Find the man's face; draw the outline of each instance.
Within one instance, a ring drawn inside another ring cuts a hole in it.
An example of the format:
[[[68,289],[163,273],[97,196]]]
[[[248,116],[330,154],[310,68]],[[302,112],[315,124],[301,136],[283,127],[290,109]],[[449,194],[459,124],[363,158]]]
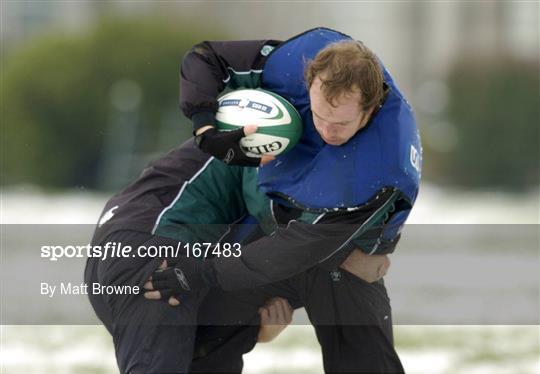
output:
[[[313,81],[309,91],[314,124],[317,131],[324,141],[328,144],[339,146],[344,144],[356,134],[358,130],[365,126],[373,110],[363,111],[359,103],[360,101],[360,93],[354,92],[348,95],[341,96],[333,105],[326,100],[321,89],[321,81],[317,76]]]

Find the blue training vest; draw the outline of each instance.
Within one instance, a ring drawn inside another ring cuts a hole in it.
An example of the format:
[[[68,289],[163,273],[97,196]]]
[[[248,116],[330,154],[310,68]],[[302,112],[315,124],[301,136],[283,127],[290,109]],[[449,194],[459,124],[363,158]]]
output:
[[[417,196],[422,163],[420,139],[412,109],[405,99],[384,67],[384,79],[390,90],[384,104],[368,126],[359,132],[344,145],[336,146],[325,144],[317,132],[313,123],[309,97],[303,74],[307,61],[314,58],[319,51],[330,43],[342,40],[350,40],[350,36],[325,28],[318,28],[306,32],[282,44],[271,53],[264,67],[261,88],[277,93],[292,103],[300,113],[304,127],[303,134],[299,142],[293,149],[259,170],[258,183],[260,190],[271,196],[280,196],[296,206],[318,211],[337,210],[358,207],[366,203],[385,187],[394,188],[401,192],[404,199],[412,206]],[[398,226],[406,220],[408,210],[392,219]]]

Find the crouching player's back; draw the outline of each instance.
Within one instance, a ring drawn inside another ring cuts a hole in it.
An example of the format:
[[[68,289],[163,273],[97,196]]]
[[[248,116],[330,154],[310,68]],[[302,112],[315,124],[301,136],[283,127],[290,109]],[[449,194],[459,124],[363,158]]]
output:
[[[122,373],[142,373],[187,372],[192,361],[199,304],[210,287],[217,284],[215,271],[199,253],[192,251],[196,243],[203,245],[217,243],[232,223],[247,214],[241,188],[242,167],[229,167],[198,149],[191,140],[148,165],[139,178],[107,202],[95,231],[91,245],[106,248],[129,248],[129,251],[108,251],[108,256],[89,258],[85,271],[85,281],[89,288],[90,301],[97,315],[113,337],[118,366]],[[173,266],[181,262],[183,270],[192,274],[189,279],[193,286],[178,283],[181,277],[175,278],[181,291],[162,290],[160,296],[166,302],[157,302],[143,296],[143,288],[149,277],[156,269]],[[293,311],[285,299],[272,299],[261,305],[262,326],[260,330],[260,341],[271,341],[290,321]],[[103,292],[102,290],[121,290],[137,290],[137,292]],[[181,303],[175,296],[181,292]],[[184,291],[179,285],[188,287]],[[201,287],[195,287],[197,280]]]

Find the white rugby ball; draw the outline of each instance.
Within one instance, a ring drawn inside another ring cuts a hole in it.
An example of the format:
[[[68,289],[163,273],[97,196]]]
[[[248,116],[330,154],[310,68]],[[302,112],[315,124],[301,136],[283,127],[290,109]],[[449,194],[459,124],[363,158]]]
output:
[[[242,89],[225,94],[218,99],[218,109],[216,115],[216,123],[219,130],[229,131],[238,129],[248,125],[258,125],[257,132],[241,139],[240,146],[249,157],[260,157],[264,154],[277,156],[291,149],[298,141],[302,133],[302,122],[299,114],[295,107],[282,97],[271,92],[260,89]]]

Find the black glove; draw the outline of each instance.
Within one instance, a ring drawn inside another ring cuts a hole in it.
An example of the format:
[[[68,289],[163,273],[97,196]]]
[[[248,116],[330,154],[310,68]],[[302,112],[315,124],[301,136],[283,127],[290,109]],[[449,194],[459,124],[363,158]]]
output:
[[[210,263],[199,258],[184,257],[176,260],[176,264],[168,258],[167,263],[168,267],[164,269],[157,269],[152,274],[152,285],[154,291],[160,291],[161,299],[167,300],[170,296],[181,295],[187,292],[194,292],[206,288],[217,285],[216,277]]]
[[[244,130],[243,128],[231,131],[219,131],[215,128],[211,128],[196,136],[195,140],[200,149],[205,152],[230,165],[247,166],[255,167],[259,166],[261,159],[256,157],[250,157],[245,154],[241,148],[239,142],[241,138],[245,137]]]

